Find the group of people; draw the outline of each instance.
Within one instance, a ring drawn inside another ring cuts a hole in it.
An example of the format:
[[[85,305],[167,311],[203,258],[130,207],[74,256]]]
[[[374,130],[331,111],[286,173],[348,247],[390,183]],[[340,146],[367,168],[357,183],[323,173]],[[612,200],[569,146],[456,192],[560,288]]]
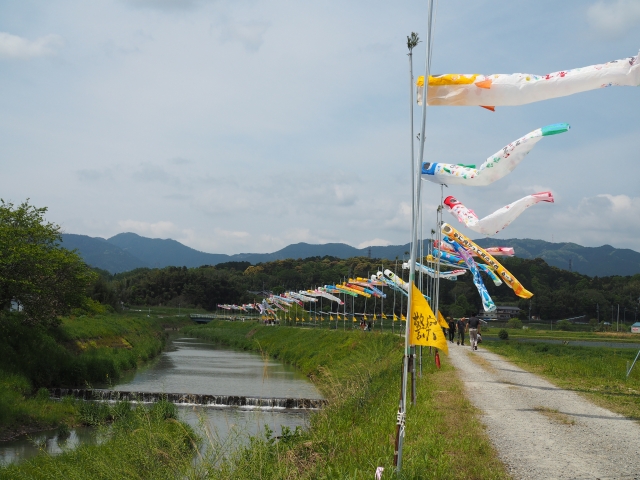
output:
[[[463,317],[456,320],[450,317],[446,318],[449,325],[448,333],[449,341],[453,344],[457,332],[457,339],[456,341],[457,345],[465,345],[465,334],[468,330],[469,334],[470,344],[473,350],[477,350],[477,346],[482,340],[480,330],[480,325],[481,321],[477,314],[470,317]]]

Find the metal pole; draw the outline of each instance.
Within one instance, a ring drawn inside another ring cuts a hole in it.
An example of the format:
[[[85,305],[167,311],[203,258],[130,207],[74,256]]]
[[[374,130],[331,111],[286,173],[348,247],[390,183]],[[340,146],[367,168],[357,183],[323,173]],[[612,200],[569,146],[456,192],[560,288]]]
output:
[[[639,349],[638,353],[635,358],[631,366],[627,372],[626,375],[627,379],[630,374],[637,360],[640,355],[640,351]]]
[[[417,218],[415,210],[421,199],[421,167],[424,156],[424,151],[428,89],[431,63],[431,45],[433,18],[433,0],[428,1],[428,29],[426,51],[426,58],[424,82],[423,104],[418,169],[415,168],[415,157],[411,157],[412,177],[412,194],[413,198],[412,205],[412,224],[411,229],[412,237],[409,278],[409,285],[407,315],[405,330],[405,343],[402,382],[402,394],[397,418],[396,441],[396,451],[394,457],[394,464],[398,473],[401,471],[402,459],[402,450],[405,432],[406,402],[406,394],[408,367],[409,339],[411,316],[412,287],[415,280],[415,267],[417,251]],[[410,84],[411,126],[413,123],[413,91],[412,58],[411,52],[417,43],[413,43],[408,38],[408,44],[410,51]],[[413,134],[410,141],[413,150]],[[418,40],[416,35],[414,41]]]

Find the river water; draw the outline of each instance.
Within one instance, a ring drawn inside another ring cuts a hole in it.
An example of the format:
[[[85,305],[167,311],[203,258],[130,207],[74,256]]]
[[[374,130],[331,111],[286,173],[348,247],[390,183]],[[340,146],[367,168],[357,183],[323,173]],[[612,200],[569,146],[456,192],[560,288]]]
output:
[[[151,362],[110,388],[123,391],[226,395],[297,398],[323,398],[314,385],[292,367],[263,357],[259,354],[229,349],[209,341],[187,337],[173,337],[168,343],[164,352]],[[266,424],[279,436],[282,425],[293,429],[298,426],[306,428],[307,414],[302,412],[295,413],[269,410],[246,410],[234,408],[190,407],[179,407],[180,418],[198,429],[204,428],[207,435],[221,442],[243,441],[247,434],[255,434],[264,429]],[[42,432],[0,444],[0,463],[10,463],[29,458],[44,450],[53,455],[81,444],[99,441],[93,428],[77,428],[66,441],[59,439],[55,431]]]

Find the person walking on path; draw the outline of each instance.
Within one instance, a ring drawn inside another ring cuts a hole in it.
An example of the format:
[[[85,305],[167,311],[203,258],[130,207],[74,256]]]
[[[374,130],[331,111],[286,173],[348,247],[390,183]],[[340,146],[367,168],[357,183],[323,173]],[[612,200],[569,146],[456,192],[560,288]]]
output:
[[[477,316],[477,313],[468,319],[469,332],[470,342],[473,350],[477,350],[478,336],[480,332],[480,320]]]
[[[456,330],[456,321],[451,319],[451,317],[448,318],[449,329],[448,334],[449,332],[449,340],[452,344],[454,342]]]
[[[460,345],[464,345],[465,332],[467,324],[467,320],[464,316],[457,321],[457,323],[456,327],[458,334],[458,339],[457,344]]]

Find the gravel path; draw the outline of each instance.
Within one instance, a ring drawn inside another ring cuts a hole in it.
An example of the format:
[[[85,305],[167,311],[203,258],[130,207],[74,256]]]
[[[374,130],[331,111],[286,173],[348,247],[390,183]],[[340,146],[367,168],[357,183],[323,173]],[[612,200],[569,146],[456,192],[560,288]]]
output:
[[[640,424],[595,405],[573,392],[556,387],[547,381],[510,363],[500,356],[482,349],[473,352],[469,346],[450,345],[449,359],[465,384],[468,398],[482,413],[481,419],[487,427],[487,432],[499,455],[515,479],[640,479]]]

